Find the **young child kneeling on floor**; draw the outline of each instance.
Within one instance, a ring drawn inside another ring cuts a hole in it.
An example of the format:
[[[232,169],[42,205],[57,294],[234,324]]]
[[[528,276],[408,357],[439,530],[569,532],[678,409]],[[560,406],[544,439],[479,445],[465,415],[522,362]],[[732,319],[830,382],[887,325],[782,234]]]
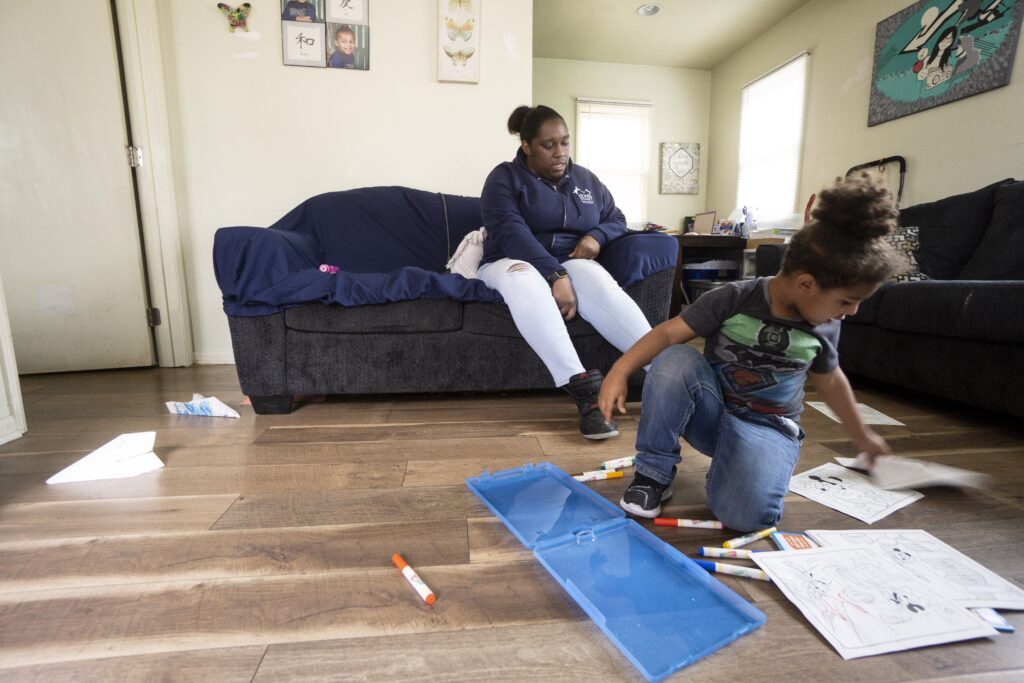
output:
[[[635,477],[619,503],[629,513],[649,518],[661,515],[661,503],[669,498],[680,457],[679,437],[712,459],[706,479],[707,507],[728,527],[745,532],[775,526],[782,516],[784,500],[804,435],[799,422],[807,376],[821,399],[838,415],[855,446],[872,458],[891,451],[883,439],[862,423],[849,382],[838,366],[837,347],[841,320],[875,292],[899,267],[900,259],[884,238],[895,228],[898,214],[889,191],[866,175],[840,181],[822,192],[810,219],[791,240],[778,275],[730,283],[707,292],[678,316],[657,326],[627,351],[610,370],[599,393],[599,408],[607,421],[615,408],[624,415],[628,376],[651,362],[643,390],[642,409],[636,443]],[[699,336],[706,338],[704,355],[685,343]]]

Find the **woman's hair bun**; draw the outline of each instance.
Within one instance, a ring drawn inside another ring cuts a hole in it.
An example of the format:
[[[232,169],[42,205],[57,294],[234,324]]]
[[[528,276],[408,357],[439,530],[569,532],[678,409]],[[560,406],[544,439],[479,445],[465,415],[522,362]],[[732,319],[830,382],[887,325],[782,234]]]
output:
[[[812,213],[812,219],[826,228],[843,232],[853,239],[872,240],[886,236],[895,229],[899,215],[891,193],[887,187],[868,173],[863,172],[837,181],[835,185],[819,192],[818,202]]]
[[[526,105],[521,105],[512,112],[507,123],[507,127],[510,134],[519,135],[522,130],[523,124],[526,117],[530,110],[530,107]]]

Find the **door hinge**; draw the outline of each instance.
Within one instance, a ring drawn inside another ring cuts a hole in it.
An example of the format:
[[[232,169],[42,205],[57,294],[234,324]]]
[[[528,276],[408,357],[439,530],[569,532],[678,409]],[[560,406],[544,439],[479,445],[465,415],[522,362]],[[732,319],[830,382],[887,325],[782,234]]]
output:
[[[147,320],[150,327],[160,326],[161,320],[160,310],[157,308],[147,308]]]
[[[143,166],[143,152],[141,147],[129,146],[128,145],[127,150],[128,159],[130,167],[135,168]]]

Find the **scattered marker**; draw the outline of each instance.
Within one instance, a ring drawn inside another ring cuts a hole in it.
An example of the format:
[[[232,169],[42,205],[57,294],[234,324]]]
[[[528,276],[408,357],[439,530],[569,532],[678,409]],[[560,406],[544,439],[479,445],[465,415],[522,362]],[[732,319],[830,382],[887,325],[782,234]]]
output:
[[[623,473],[619,471],[597,470],[595,471],[588,471],[577,475],[573,475],[573,478],[581,482],[585,482],[619,478],[623,478]]]
[[[630,456],[602,462],[601,469],[606,470],[617,470],[634,466],[635,456]]]
[[[703,560],[693,560],[697,565],[710,572],[720,573],[765,581],[772,581],[763,570]]]
[[[740,559],[752,559],[753,553],[768,552],[763,550],[755,550],[733,549],[713,547],[701,547],[697,550],[701,556]]]
[[[682,527],[716,529],[723,529],[724,525],[720,521],[714,520],[678,519],[670,518],[661,518],[659,517],[654,519],[654,524],[657,526]]]
[[[424,601],[428,605],[433,605],[436,600],[436,596],[431,590],[399,553],[394,553],[391,559],[396,568],[398,568],[406,579]]]
[[[768,536],[772,533],[777,531],[777,527],[770,527],[770,528],[750,533],[740,537],[724,542],[722,547],[731,549],[741,547],[760,539]]]

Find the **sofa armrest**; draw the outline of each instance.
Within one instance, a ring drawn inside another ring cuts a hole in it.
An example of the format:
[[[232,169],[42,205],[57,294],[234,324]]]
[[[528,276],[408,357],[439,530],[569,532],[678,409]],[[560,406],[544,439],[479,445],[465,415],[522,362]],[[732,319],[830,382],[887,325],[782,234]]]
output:
[[[678,242],[674,237],[656,233],[630,232],[604,245],[598,258],[599,263],[614,277],[621,287],[625,288],[654,274],[671,269],[674,273],[678,256]]]
[[[229,227],[216,230],[213,251],[215,276],[222,293],[225,310],[229,315],[238,313],[245,306],[247,315],[267,315],[278,311],[279,307],[264,306],[251,308],[247,304],[278,282],[297,272],[316,267],[320,264],[318,250],[312,238],[298,233],[264,228],[244,227]]]
[[[755,253],[755,275],[758,277],[773,276],[779,272],[784,255],[787,248],[786,244],[762,244],[757,247]]]

